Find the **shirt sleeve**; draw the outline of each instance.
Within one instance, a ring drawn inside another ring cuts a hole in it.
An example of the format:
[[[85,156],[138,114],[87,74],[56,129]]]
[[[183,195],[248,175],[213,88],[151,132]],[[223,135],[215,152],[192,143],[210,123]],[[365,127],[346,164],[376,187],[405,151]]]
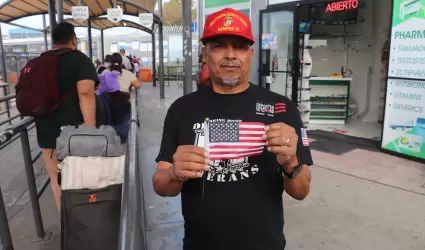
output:
[[[163,133],[161,142],[160,151],[156,159],[156,162],[163,161],[173,163],[173,156],[177,149],[178,145],[178,126],[179,122],[178,118],[179,116],[179,112],[178,103],[174,102],[170,107],[166,115],[163,128]]]
[[[87,80],[93,80],[97,85],[99,82],[98,74],[94,65],[88,57],[82,53],[77,54],[78,58],[79,56],[78,63],[76,63],[77,69],[76,75],[77,79],[77,83],[78,81]]]
[[[309,142],[306,129],[305,129],[298,109],[294,103],[291,102],[287,104],[287,112],[283,113],[289,118],[285,119],[288,125],[294,128],[298,136],[297,150],[297,154],[303,164],[309,165],[313,165],[313,162],[310,149]]]

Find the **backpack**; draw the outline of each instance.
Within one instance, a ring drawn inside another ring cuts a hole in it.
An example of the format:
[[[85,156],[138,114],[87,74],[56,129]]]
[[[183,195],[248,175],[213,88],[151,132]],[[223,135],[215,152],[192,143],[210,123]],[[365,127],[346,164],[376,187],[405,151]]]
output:
[[[28,116],[39,117],[48,115],[54,112],[58,107],[70,94],[61,97],[59,91],[59,60],[61,56],[76,50],[68,49],[59,49],[61,50],[50,51],[43,53],[39,57],[32,59],[22,68],[18,83],[15,88],[16,92],[16,107],[22,116]]]

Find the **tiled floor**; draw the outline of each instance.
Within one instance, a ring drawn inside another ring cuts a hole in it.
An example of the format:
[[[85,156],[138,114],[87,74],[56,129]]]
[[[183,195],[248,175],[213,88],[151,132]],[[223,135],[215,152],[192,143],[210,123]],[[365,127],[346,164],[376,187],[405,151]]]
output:
[[[332,125],[312,124],[308,124],[307,127],[308,130],[322,130],[334,132],[339,132],[348,135],[359,137],[367,138],[371,138],[381,137],[381,124],[377,123],[372,123],[362,122],[358,120],[349,120],[347,124],[343,125]]]

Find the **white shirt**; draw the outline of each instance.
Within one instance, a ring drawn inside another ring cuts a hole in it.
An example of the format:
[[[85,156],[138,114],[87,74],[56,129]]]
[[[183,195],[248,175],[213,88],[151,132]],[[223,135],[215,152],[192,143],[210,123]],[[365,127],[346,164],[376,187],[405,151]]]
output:
[[[127,70],[123,69],[122,70],[122,74],[118,77],[118,81],[120,86],[120,91],[129,93],[128,92],[132,81],[137,80],[137,77],[131,72]],[[104,72],[110,72],[110,70],[109,69],[105,69]]]
[[[125,67],[127,70],[131,70],[132,68],[130,61],[125,55],[123,56],[122,54],[122,63]]]

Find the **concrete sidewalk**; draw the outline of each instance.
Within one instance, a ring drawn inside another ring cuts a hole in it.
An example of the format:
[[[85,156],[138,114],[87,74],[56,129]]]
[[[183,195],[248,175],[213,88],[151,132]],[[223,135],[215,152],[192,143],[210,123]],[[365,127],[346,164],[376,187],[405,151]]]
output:
[[[339,156],[313,151],[313,157],[317,166],[312,167],[313,178],[311,194],[304,201],[298,202],[284,195],[284,203],[286,224],[285,231],[288,241],[288,249],[327,250],[351,249],[356,250],[388,250],[425,249],[425,197],[421,182],[425,183],[425,166],[399,158],[380,153],[359,150],[355,150],[344,155]],[[139,105],[141,124],[140,130],[141,156],[141,165],[147,215],[147,230],[149,250],[171,250],[182,249],[183,223],[179,198],[161,198],[155,194],[152,187],[151,178],[156,166],[154,160],[158,152],[162,133],[163,120],[167,109],[176,98],[182,95],[182,89],[174,85],[165,88],[166,98],[159,100],[159,88],[154,88],[149,84],[143,84],[140,94]]]

